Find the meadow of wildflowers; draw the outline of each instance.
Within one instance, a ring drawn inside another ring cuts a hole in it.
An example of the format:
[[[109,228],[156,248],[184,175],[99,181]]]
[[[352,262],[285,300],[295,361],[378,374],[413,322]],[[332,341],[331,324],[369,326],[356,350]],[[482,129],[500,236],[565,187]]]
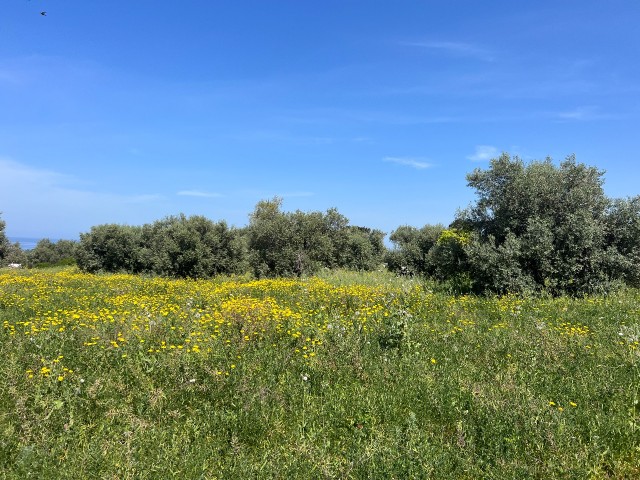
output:
[[[241,277],[202,281],[153,278],[125,275],[88,275],[71,269],[55,271],[0,271],[0,468],[3,478],[445,478],[640,478],[640,292],[633,290],[583,299],[452,296],[432,291],[430,285],[376,273],[362,275],[339,273],[304,279],[253,280]]]

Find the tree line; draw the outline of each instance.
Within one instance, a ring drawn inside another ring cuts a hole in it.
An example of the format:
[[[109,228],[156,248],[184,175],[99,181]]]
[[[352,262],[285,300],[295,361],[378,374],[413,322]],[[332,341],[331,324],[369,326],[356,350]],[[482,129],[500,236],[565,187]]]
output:
[[[250,272],[257,277],[298,276],[313,274],[321,268],[341,268],[369,270],[379,267],[383,260],[385,250],[382,232],[362,227],[351,226],[346,218],[333,208],[324,212],[282,212],[280,198],[257,203],[247,226],[243,228],[229,227],[224,221],[214,222],[202,216],[172,216],[142,226],[104,225],[93,227],[90,232],[82,234],[74,255],[79,268],[88,272],[119,271],[177,277],[205,278],[221,274],[238,274]]]
[[[52,241],[47,238],[39,240],[35,248],[27,250],[23,250],[19,242],[12,243],[7,238],[4,231],[6,223],[0,219],[0,268],[10,264],[17,264],[24,267],[34,267],[41,268],[55,266],[76,265],[75,252],[78,242],[71,240],[66,240]]]
[[[204,278],[222,274],[250,273],[256,277],[299,276],[312,274],[323,268],[373,270],[385,265],[391,272],[432,278],[459,292],[492,293],[521,293],[545,291],[555,295],[565,294],[578,295],[605,291],[622,284],[640,287],[640,196],[623,199],[610,199],[603,193],[604,171],[577,162],[572,155],[557,166],[549,159],[527,163],[505,154],[491,161],[487,169],[477,169],[467,175],[467,185],[476,191],[476,203],[458,211],[451,225],[400,226],[390,234],[391,249],[384,246],[384,233],[378,230],[350,225],[347,218],[334,209],[323,212],[284,212],[279,198],[259,202],[250,216],[248,226],[241,228],[229,227],[224,221],[214,222],[202,216],[172,216],[141,226],[109,224],[92,227],[77,243],[41,241],[30,254],[30,265],[63,262],[73,258],[81,270],[89,272],[123,272],[179,277]],[[0,259],[15,258],[20,249],[4,238],[4,223],[0,221]]]

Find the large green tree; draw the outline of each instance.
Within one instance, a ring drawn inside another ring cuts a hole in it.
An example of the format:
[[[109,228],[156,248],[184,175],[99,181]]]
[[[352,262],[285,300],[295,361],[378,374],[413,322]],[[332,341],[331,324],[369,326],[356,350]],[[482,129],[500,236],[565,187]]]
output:
[[[220,274],[242,273],[244,266],[244,250],[237,231],[228,227],[224,221],[216,223],[202,216],[186,216],[182,214],[176,216],[170,216],[150,224],[144,225],[142,229],[142,245],[140,251],[140,259],[143,270],[160,275],[174,277],[205,278]]]
[[[325,212],[285,212],[281,210],[282,200],[278,198],[259,202],[250,216],[250,222],[245,231],[249,253],[249,261],[254,274],[259,277],[264,276],[299,276],[313,273],[324,267],[329,268],[335,267],[365,270],[373,269],[381,263],[384,250],[383,240],[384,234],[377,230],[348,225],[349,221],[335,209],[330,209]]]
[[[59,240],[53,243],[49,238],[45,238],[38,241],[34,248],[26,252],[28,266],[47,266],[57,264],[70,264],[75,262],[74,255],[77,242],[70,240]]]
[[[606,243],[616,260],[615,270],[621,274],[626,282],[634,286],[640,286],[640,196],[612,201],[606,215]]]
[[[338,267],[353,270],[368,271],[376,269],[382,264],[386,250],[383,240],[385,235],[382,231],[365,227],[355,226],[346,226],[343,231],[343,235],[340,236],[339,241],[334,244],[334,250],[335,254],[334,265]]]
[[[140,254],[142,227],[113,224],[105,224],[92,227],[89,233],[80,233],[80,240],[75,250],[75,257],[78,267],[84,271],[91,272],[121,272],[138,273],[144,270]]]
[[[491,161],[488,169],[476,169],[467,176],[468,185],[476,190],[477,202],[459,213],[454,224],[458,229],[474,233],[466,251],[470,254],[466,265],[477,290],[504,290],[507,284],[512,288],[546,288],[555,293],[585,293],[604,289],[615,276],[610,268],[614,259],[606,241],[606,216],[610,202],[603,190],[603,171],[577,162],[572,155],[556,166],[550,159],[525,164],[520,158],[504,154]]]
[[[258,202],[250,216],[249,224],[245,231],[247,238],[250,264],[254,274],[259,277],[268,276],[283,276],[301,274],[305,271],[305,264],[309,262],[300,247],[303,247],[294,234],[290,218],[281,211],[282,200],[278,198]]]

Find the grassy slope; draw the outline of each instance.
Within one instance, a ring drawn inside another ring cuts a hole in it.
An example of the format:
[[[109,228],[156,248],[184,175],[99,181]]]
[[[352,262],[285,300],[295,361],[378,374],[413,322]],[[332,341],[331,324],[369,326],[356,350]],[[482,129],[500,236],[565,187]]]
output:
[[[640,292],[628,291],[605,297],[581,299],[459,298],[431,292],[417,281],[399,279],[383,274],[324,274],[322,280],[249,282],[241,279],[206,282],[178,282],[122,276],[85,276],[66,270],[51,273],[0,272],[0,353],[4,360],[0,365],[0,471],[9,478],[434,478],[640,478]]]

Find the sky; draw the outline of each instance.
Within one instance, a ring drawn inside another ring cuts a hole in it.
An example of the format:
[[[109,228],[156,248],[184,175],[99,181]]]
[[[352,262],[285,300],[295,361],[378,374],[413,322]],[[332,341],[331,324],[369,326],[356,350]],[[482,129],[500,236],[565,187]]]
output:
[[[401,225],[447,224],[477,197],[464,176],[505,152],[529,161],[551,157],[556,163],[575,153],[577,161],[605,170],[605,193],[613,198],[640,195],[640,28],[640,3],[636,0],[491,1],[265,0],[256,1],[166,0],[0,0],[0,211],[9,237],[59,238],[74,239],[93,226],[108,223],[139,225],[180,213],[203,216],[239,227],[246,225],[256,202],[280,196],[285,211],[324,211],[334,206],[354,224],[390,232]]]

